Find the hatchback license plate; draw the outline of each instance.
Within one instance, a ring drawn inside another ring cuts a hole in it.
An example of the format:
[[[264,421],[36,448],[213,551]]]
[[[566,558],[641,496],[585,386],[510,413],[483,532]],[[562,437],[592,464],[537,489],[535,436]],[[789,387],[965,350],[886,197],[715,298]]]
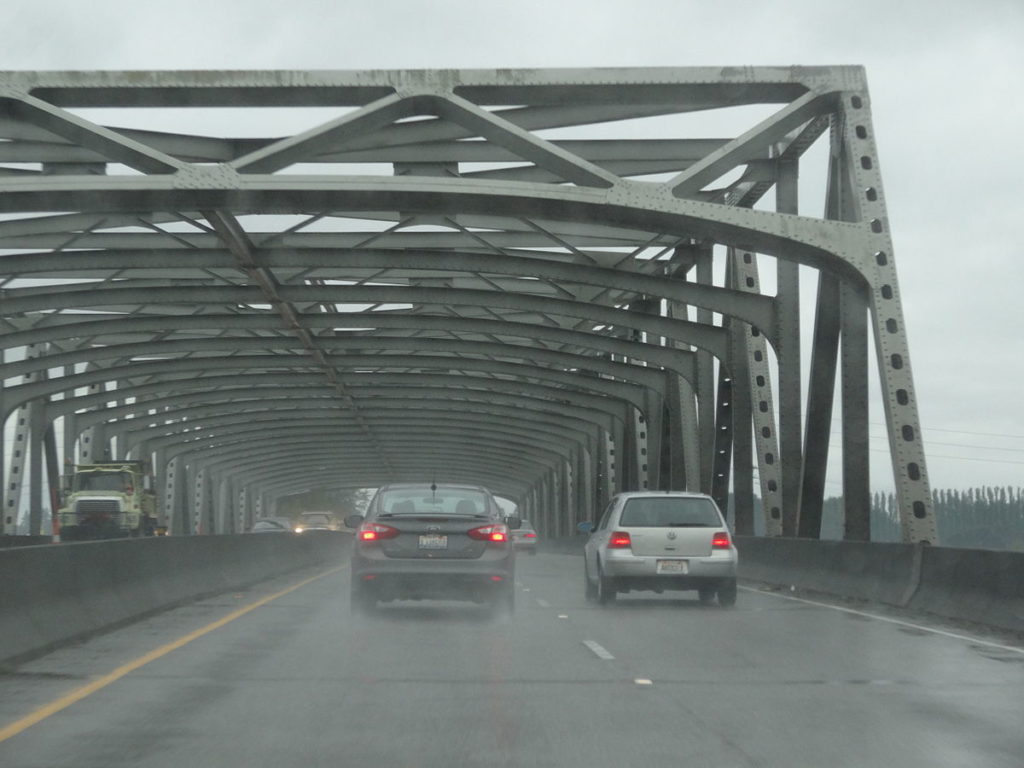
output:
[[[419,540],[419,549],[447,549],[447,535],[432,535],[420,535]]]
[[[688,573],[688,560],[658,560],[656,564],[656,572],[659,574],[676,574],[674,573],[684,574]]]

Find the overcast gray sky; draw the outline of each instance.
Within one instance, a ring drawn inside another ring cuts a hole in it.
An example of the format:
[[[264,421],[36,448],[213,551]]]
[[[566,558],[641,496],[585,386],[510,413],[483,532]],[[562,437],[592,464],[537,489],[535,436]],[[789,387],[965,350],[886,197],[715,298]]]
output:
[[[142,0],[0,0],[5,39],[0,51],[0,70],[69,69],[320,69],[863,64],[868,70],[873,112],[933,488],[1024,484],[1024,430],[1021,287],[1024,282],[1024,247],[1019,233],[1024,194],[1018,175],[1024,168],[1024,85],[1024,2],[1020,0],[862,0],[852,3],[811,0],[750,1],[744,0],[430,0],[372,0],[360,3],[337,0],[179,0],[159,3]],[[892,486],[885,453],[879,450],[873,483],[881,490]],[[872,417],[873,444],[884,447],[881,412]]]

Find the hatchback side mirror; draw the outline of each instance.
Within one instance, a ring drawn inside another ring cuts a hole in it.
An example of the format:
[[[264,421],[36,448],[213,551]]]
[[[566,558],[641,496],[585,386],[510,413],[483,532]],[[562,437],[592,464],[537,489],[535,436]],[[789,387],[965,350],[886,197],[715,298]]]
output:
[[[586,521],[577,523],[577,531],[582,534],[589,534],[593,532],[594,528],[593,522],[589,521]]]
[[[506,524],[510,530],[515,530],[521,528],[522,524],[522,518],[518,516],[510,516],[505,518]]]
[[[344,522],[345,526],[352,529],[356,529],[360,527],[364,520],[364,515],[352,514],[345,517]]]

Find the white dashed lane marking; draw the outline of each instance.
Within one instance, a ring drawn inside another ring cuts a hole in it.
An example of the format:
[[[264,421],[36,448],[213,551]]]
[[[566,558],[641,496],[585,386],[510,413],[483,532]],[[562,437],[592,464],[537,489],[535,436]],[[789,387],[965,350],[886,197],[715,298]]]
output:
[[[581,642],[585,646],[599,658],[603,660],[614,660],[615,658],[608,650],[595,641],[591,640],[585,640]]]

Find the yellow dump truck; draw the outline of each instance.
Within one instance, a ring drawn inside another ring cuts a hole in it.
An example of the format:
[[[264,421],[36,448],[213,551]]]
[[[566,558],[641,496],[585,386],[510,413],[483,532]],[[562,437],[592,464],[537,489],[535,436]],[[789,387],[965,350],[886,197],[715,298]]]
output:
[[[102,539],[107,538],[150,536],[157,532],[156,500],[152,487],[152,479],[144,461],[114,461],[98,463],[75,465],[73,473],[64,477],[64,502],[59,512],[60,534],[62,540]]]

